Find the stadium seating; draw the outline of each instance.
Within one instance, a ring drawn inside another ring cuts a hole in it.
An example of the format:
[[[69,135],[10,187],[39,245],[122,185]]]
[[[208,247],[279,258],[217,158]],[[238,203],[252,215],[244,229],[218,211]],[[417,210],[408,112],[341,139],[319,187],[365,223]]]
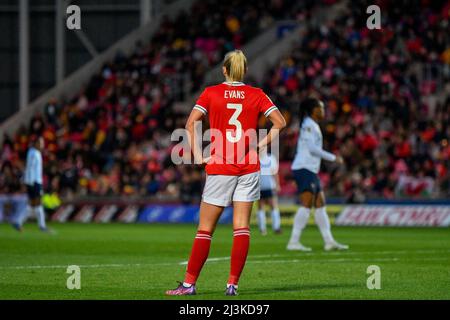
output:
[[[327,121],[324,127],[325,148],[342,154],[347,162],[344,168],[326,164],[321,178],[331,195],[344,195],[349,202],[361,202],[368,196],[390,198],[403,196],[432,197],[450,195],[450,125],[450,55],[448,26],[450,13],[441,4],[421,2],[415,9],[393,1],[384,3],[388,6],[382,31],[370,31],[365,28],[365,12],[352,11],[351,7],[341,16],[320,29],[306,28],[303,39],[288,56],[280,61],[278,66],[269,72],[261,85],[290,120],[290,126],[284,134],[281,150],[283,193],[290,196],[293,192],[288,163],[293,157],[298,125],[295,120],[299,101],[308,95],[317,95],[327,102]],[[0,156],[0,194],[20,191],[23,187],[18,183],[30,137],[41,133],[46,139],[45,189],[59,192],[62,197],[70,199],[75,196],[153,196],[159,199],[176,198],[186,203],[197,201],[201,195],[202,170],[188,166],[174,166],[170,160],[170,134],[175,128],[184,127],[185,115],[174,111],[174,102],[186,99],[186,95],[200,90],[206,70],[220,62],[224,53],[249,41],[275,19],[294,18],[310,6],[309,0],[302,8],[294,1],[258,1],[249,6],[247,1],[234,0],[232,5],[219,1],[198,1],[189,13],[181,14],[175,21],[165,20],[149,46],[138,45],[134,54],[129,57],[119,56],[102,70],[73,101],[49,101],[44,114],[36,114],[28,127],[22,127],[14,136],[5,137]],[[186,24],[192,26],[188,30],[178,27]],[[406,33],[406,24],[412,32]]]
[[[411,197],[448,197],[450,182],[449,162],[450,158],[450,89],[449,4],[444,2],[417,2],[417,7],[403,2],[386,1],[383,9],[383,30],[367,30],[365,12],[350,6],[344,14],[320,29],[308,28],[301,42],[277,67],[269,72],[263,86],[265,90],[290,117],[295,119],[300,100],[309,95],[315,95],[327,101],[327,122],[324,126],[324,140],[326,149],[342,154],[347,162],[343,169],[329,164],[322,173],[322,179],[331,195],[345,195],[350,202],[364,201],[366,197],[392,198],[406,196]],[[294,121],[282,144],[282,159],[292,159],[298,131],[298,124]]]

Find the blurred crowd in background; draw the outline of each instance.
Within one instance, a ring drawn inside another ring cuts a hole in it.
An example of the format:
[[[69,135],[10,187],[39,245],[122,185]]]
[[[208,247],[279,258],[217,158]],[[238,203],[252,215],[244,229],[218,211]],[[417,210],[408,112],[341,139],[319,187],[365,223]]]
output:
[[[283,134],[280,154],[282,194],[289,196],[296,192],[289,170],[298,132],[297,114],[299,101],[310,94],[326,101],[327,115],[323,128],[325,149],[341,154],[347,163],[342,167],[324,163],[321,178],[329,195],[343,197],[349,202],[362,202],[368,197],[396,198],[401,197],[450,197],[450,38],[449,27],[450,2],[435,1],[391,1],[378,1],[383,13],[382,30],[367,30],[365,5],[349,6],[342,15],[317,29],[311,25],[304,28],[302,41],[267,74],[263,83],[251,83],[262,87],[284,113],[290,124]],[[173,164],[169,155],[173,147],[170,136],[174,129],[184,127],[186,115],[173,106],[202,88],[205,72],[220,62],[226,52],[241,47],[277,20],[290,19],[307,24],[313,6],[320,5],[314,1],[255,1],[234,0],[230,2],[214,1],[198,1],[190,12],[181,14],[174,22],[166,18],[148,46],[139,45],[131,57],[119,56],[101,70],[72,101],[50,101],[42,114],[36,114],[28,126],[22,126],[15,135],[5,137],[0,156],[0,193],[23,192],[21,178],[30,137],[41,134],[45,139],[45,189],[47,194],[69,199],[81,196],[138,196],[179,199],[185,203],[198,201],[201,195],[204,172],[200,167]],[[321,5],[329,5],[332,1],[324,1]]]
[[[263,88],[292,119],[292,124],[283,140],[281,159],[293,159],[299,124],[295,122],[299,103],[306,96],[317,96],[324,100],[327,106],[327,120],[323,127],[325,148],[343,156],[347,165],[342,168],[325,164],[321,177],[329,193],[336,195],[345,195],[349,201],[359,202],[368,197],[392,198],[397,197],[448,197],[450,193],[450,21],[450,1],[381,1],[382,30],[369,30],[366,26],[367,13],[358,6],[350,5],[342,15],[319,28],[306,28],[301,43],[267,75]]]

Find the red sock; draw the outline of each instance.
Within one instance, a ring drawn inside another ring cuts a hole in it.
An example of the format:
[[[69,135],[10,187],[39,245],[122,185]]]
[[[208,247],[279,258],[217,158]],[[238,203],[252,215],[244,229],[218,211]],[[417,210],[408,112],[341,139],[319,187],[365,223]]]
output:
[[[184,282],[190,284],[195,284],[202,268],[204,264],[207,259],[209,253],[211,241],[211,234],[210,232],[198,230],[194,241],[191,253],[189,260],[185,277]]]
[[[232,248],[231,259],[231,269],[228,284],[237,285],[246,261],[249,248],[250,238],[250,228],[240,228],[234,230],[233,244]]]

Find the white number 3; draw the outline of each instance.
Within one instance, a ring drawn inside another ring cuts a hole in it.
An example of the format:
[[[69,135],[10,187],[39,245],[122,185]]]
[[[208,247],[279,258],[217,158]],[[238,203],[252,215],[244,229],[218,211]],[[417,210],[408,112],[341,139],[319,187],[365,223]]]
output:
[[[242,110],[242,104],[238,104],[228,103],[227,105],[227,109],[235,109],[235,111],[231,117],[228,123],[236,127],[235,132],[235,136],[233,136],[233,133],[228,131],[226,133],[226,139],[232,143],[236,143],[241,139],[242,135],[242,124],[237,119],[240,114],[241,114]]]

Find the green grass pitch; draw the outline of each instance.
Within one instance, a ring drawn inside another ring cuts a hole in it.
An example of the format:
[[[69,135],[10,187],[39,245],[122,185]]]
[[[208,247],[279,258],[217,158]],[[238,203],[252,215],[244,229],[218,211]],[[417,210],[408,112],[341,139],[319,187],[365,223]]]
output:
[[[163,292],[176,286],[176,280],[182,280],[185,267],[182,262],[187,260],[195,232],[195,225],[183,225],[55,224],[50,226],[58,232],[54,235],[40,233],[34,224],[25,225],[25,233],[18,233],[6,224],[0,224],[0,299],[225,299],[224,290],[229,270],[229,257],[232,240],[232,226],[219,226],[213,238],[210,256],[197,283],[198,295],[193,297],[165,297]],[[323,252],[320,234],[315,226],[309,226],[304,232],[303,243],[313,247],[313,253],[288,252],[284,249],[291,230],[286,226],[282,235],[261,236],[253,225],[251,244],[248,261],[240,281],[239,296],[230,299],[450,299],[450,229],[404,228],[333,228],[336,239],[351,246],[348,252]],[[79,265],[81,269],[81,290],[70,290],[66,288],[68,265]],[[366,285],[369,275],[366,268],[370,265],[378,265],[381,269],[381,290],[369,290]]]

